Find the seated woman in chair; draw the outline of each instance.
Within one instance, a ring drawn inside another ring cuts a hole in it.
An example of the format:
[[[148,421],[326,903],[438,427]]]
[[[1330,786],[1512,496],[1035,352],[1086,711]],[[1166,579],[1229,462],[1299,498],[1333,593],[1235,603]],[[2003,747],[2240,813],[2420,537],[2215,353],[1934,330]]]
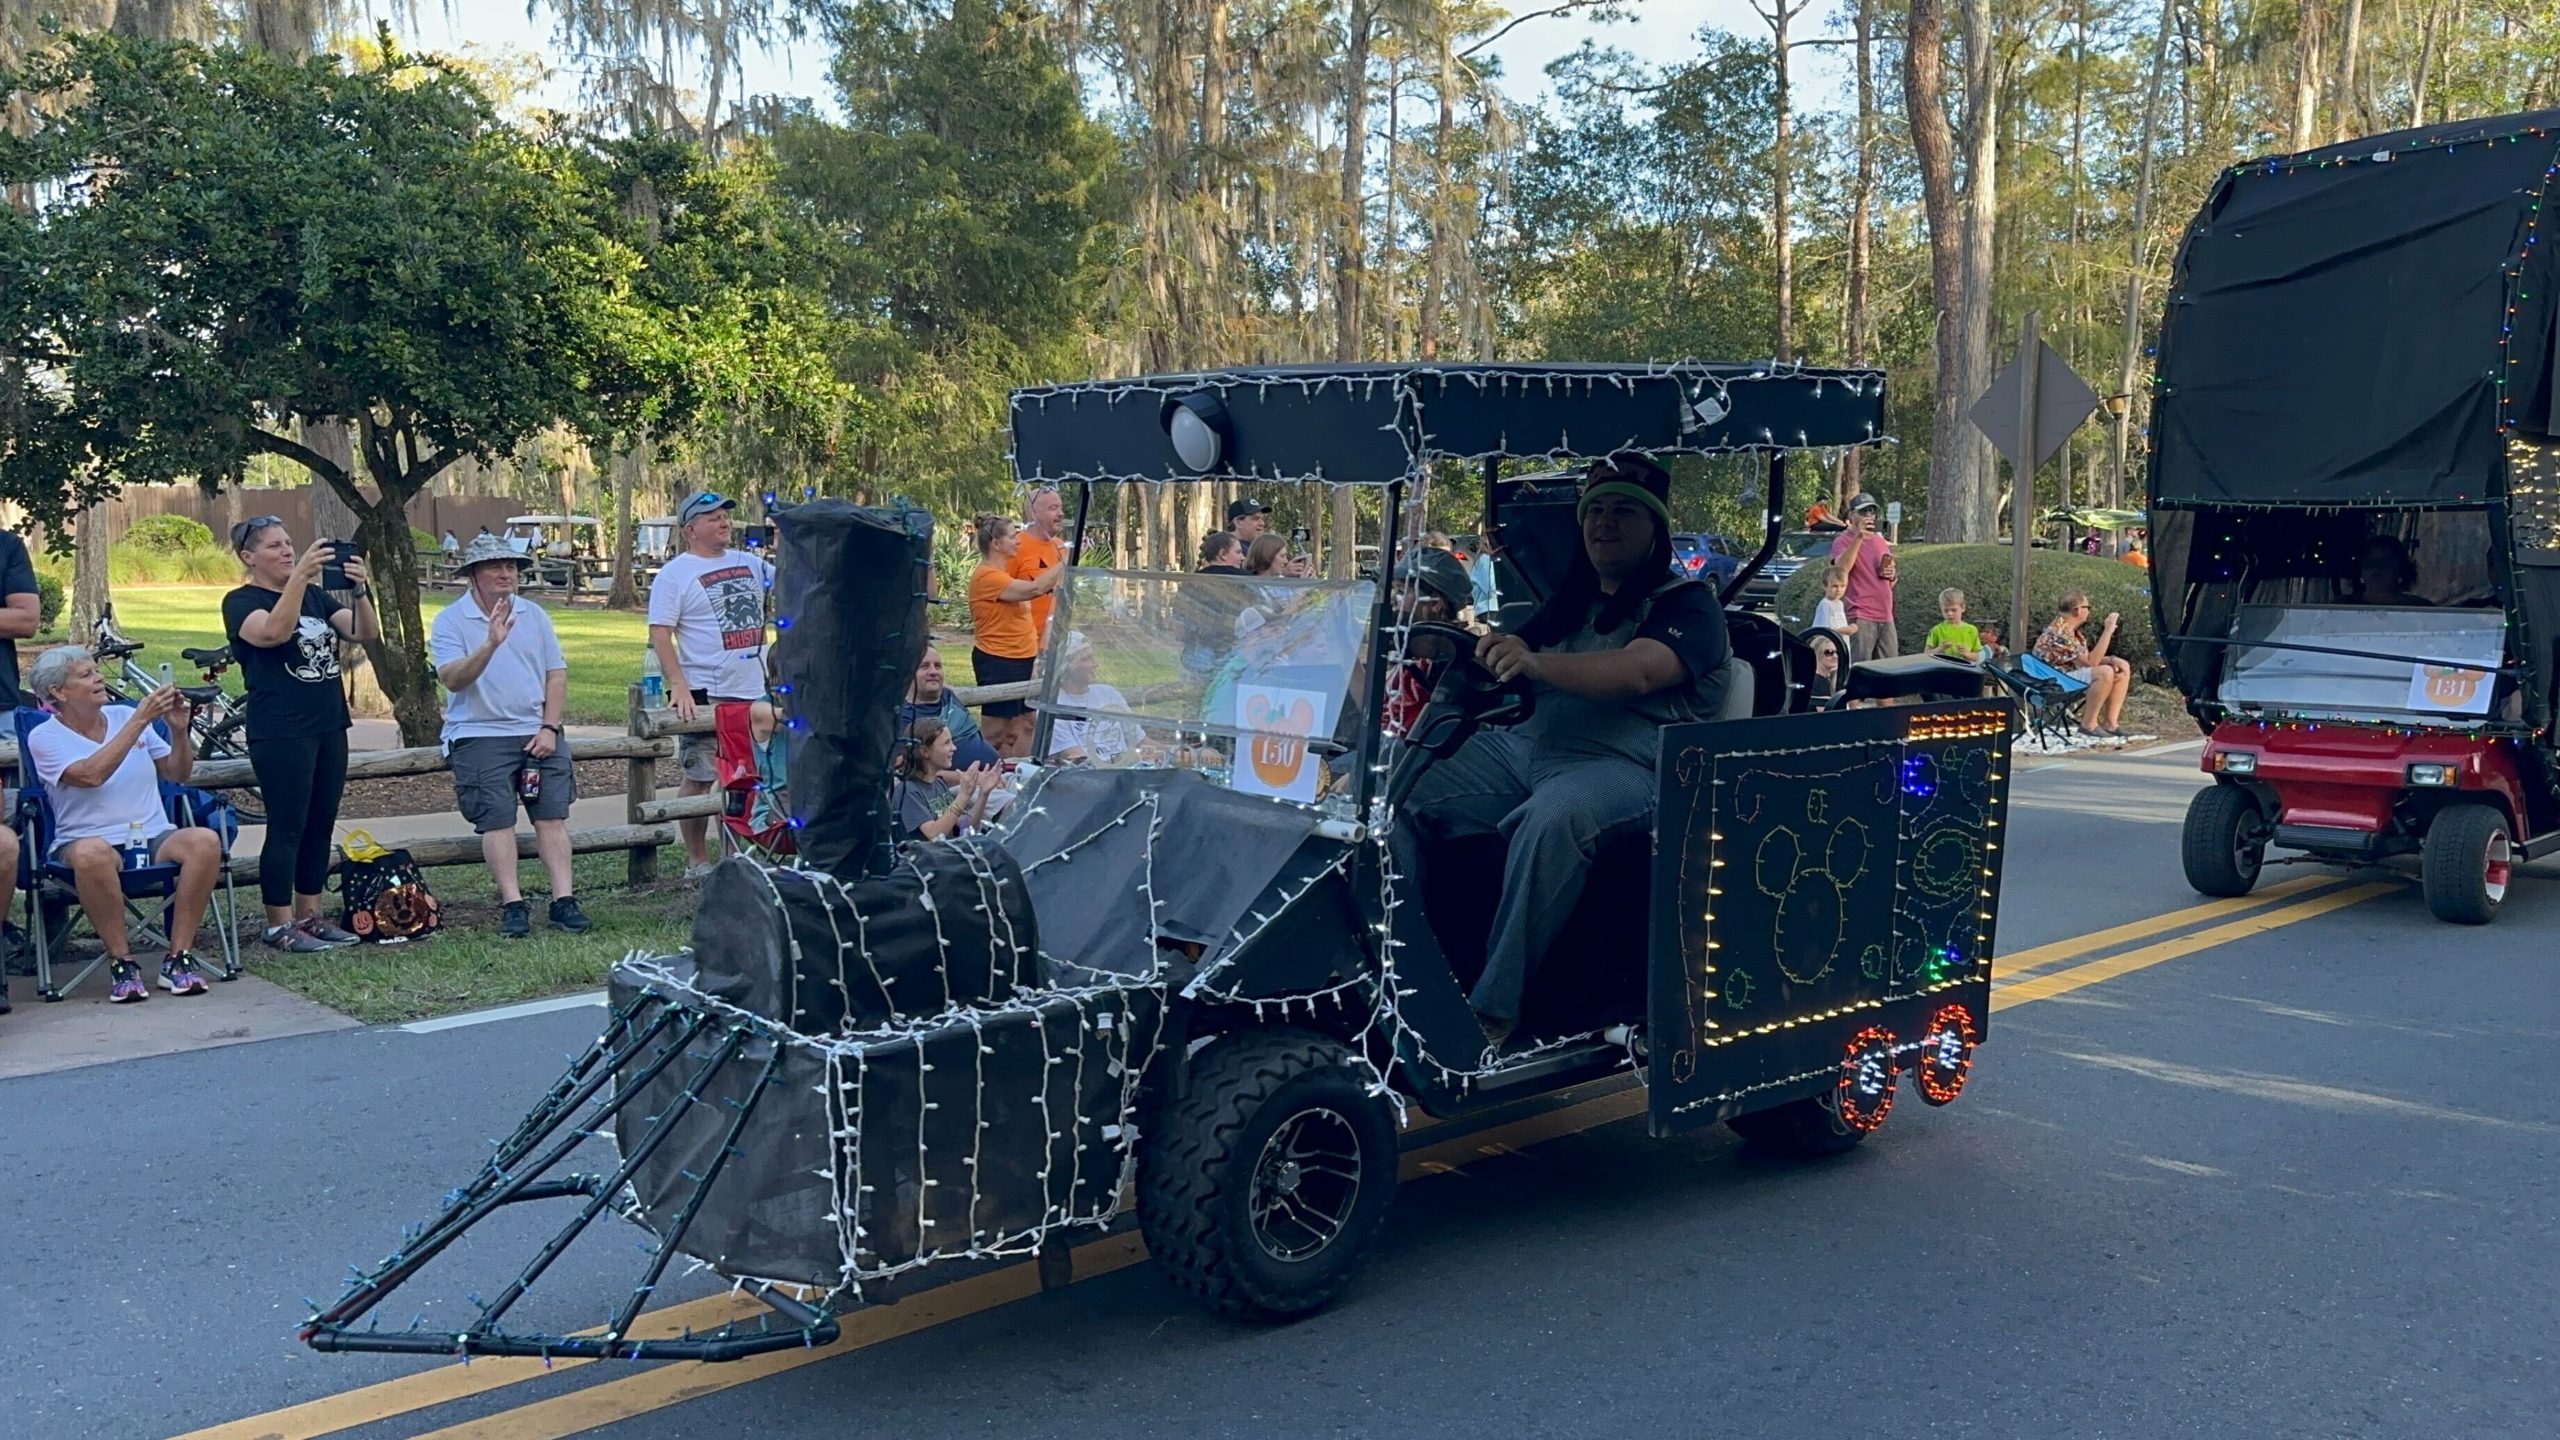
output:
[[[1533,714],[1520,728],[1479,733],[1421,777],[1408,804],[1418,836],[1504,835],[1508,843],[1502,887],[1483,972],[1469,998],[1490,1044],[1499,1048],[1518,1025],[1522,995],[1576,909],[1595,856],[1607,836],[1649,825],[1661,726],[1719,713],[1731,654],[1723,613],[1711,588],[1672,570],[1667,474],[1645,454],[1623,451],[1589,466],[1577,507],[1582,542],[1571,572],[1519,633],[1488,636],[1477,645],[1477,659],[1500,681],[1526,680],[1536,690]]]
[[[45,787],[56,825],[47,862],[69,866],[80,902],[111,958],[111,1003],[131,1003],[149,998],[142,970],[131,956],[120,873],[126,863],[120,848],[137,830],[149,850],[149,862],[178,869],[168,940],[171,949],[160,965],[159,983],[175,995],[203,994],[208,988],[191,950],[223,865],[220,840],[210,828],[179,828],[169,820],[158,781],[183,782],[193,767],[189,706],[176,687],[162,687],[136,706],[112,705],[92,653],[80,646],[59,646],[38,656],[28,687],[31,697],[52,710],[54,719],[27,732],[27,764]],[[167,718],[170,738],[163,740],[152,723]]]

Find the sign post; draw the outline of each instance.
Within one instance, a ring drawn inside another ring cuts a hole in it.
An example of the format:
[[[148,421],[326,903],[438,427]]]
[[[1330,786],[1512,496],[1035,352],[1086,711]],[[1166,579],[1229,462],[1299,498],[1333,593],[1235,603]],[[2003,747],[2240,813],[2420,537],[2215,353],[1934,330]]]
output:
[[[2098,405],[2096,393],[2039,337],[2040,313],[2031,310],[2022,320],[2018,353],[1969,411],[1974,423],[2010,462],[2013,475],[2013,594],[2010,609],[2011,649],[2027,643],[2027,584],[2034,511],[2034,475]]]

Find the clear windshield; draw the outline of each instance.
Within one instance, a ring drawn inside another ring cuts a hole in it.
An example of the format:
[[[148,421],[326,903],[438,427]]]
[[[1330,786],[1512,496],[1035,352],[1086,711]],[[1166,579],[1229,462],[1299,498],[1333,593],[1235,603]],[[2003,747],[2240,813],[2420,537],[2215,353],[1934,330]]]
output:
[[[2220,698],[2230,706],[2304,716],[2423,715],[2460,724],[2490,717],[2496,697],[2495,672],[2504,659],[2505,615],[2495,610],[2414,607],[2249,605],[2240,607],[2233,628],[2234,645]]]
[[[1053,713],[1051,753],[1103,764],[1183,763],[1184,737],[1215,736],[1220,759],[1241,753],[1255,763],[1237,767],[1237,786],[1312,799],[1315,772],[1354,694],[1377,587],[1371,581],[1285,580],[1197,574],[1182,575],[1076,567],[1059,591],[1053,648],[1034,707]]]

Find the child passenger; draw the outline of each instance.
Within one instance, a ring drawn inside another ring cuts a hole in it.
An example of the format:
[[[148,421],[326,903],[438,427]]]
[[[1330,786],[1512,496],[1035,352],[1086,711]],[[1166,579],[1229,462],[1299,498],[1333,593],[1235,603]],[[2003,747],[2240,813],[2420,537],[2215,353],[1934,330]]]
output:
[[[1812,626],[1818,629],[1826,629],[1845,638],[1855,633],[1856,627],[1848,619],[1845,607],[1848,574],[1845,567],[1835,564],[1826,569],[1822,581],[1822,597],[1815,608]]]
[[[1984,641],[1978,628],[1965,621],[1966,598],[1961,590],[1951,587],[1941,591],[1939,598],[1941,622],[1929,631],[1925,640],[1925,653],[1977,663],[1986,658]]]

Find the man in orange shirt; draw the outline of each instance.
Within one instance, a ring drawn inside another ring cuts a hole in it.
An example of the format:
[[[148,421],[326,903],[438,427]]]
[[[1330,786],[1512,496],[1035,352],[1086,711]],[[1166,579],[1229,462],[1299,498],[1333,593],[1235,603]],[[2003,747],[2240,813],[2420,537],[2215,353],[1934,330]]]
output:
[[[1054,488],[1043,487],[1032,492],[1027,509],[1027,523],[1018,535],[1018,549],[1008,568],[1008,574],[1019,580],[1033,580],[1067,562],[1066,548],[1059,535],[1063,517],[1063,500]],[[1032,598],[1031,618],[1036,643],[1044,650],[1056,597],[1053,590]]]

